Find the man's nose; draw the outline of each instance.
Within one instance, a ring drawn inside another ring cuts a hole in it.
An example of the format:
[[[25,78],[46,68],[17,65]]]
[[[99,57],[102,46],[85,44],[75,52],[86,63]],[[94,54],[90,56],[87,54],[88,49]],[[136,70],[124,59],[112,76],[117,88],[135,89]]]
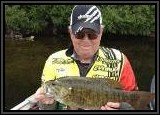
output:
[[[83,40],[89,40],[89,38],[88,34],[85,34]]]

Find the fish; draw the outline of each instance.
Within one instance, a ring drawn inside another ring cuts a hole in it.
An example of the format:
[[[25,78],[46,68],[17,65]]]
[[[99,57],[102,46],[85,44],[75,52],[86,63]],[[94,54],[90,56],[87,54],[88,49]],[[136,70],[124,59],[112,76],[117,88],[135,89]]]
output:
[[[150,92],[144,91],[124,91],[122,87],[119,82],[106,78],[94,78],[84,77],[68,76],[64,76],[66,77],[61,77],[54,80],[50,80],[43,83],[42,85],[45,91],[45,93],[51,96],[57,101],[66,105],[72,108],[78,108],[86,110],[98,110],[108,102],[126,102],[130,104],[135,110],[141,110],[145,109],[152,99],[154,99],[155,94]]]

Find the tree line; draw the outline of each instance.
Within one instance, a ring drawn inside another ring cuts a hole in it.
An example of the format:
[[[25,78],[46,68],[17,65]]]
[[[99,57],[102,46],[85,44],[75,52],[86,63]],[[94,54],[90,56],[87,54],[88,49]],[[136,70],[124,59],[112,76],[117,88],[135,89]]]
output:
[[[5,28],[6,32],[9,30],[13,31],[18,32],[24,35],[30,34],[37,35],[56,35],[60,33],[61,31],[61,34],[65,33],[70,22],[70,15],[74,6],[75,5],[5,5]],[[147,36],[155,32],[155,5],[97,5],[100,9],[102,13],[103,23],[105,27],[105,32],[108,32],[116,34],[134,35],[138,35]]]

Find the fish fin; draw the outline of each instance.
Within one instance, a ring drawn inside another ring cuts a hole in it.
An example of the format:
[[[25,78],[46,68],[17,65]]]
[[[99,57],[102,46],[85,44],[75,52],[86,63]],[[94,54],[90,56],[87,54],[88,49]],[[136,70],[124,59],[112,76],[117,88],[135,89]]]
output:
[[[112,79],[104,77],[106,78],[97,78],[99,77],[95,78],[89,77],[75,76],[65,76],[57,79],[63,79],[67,78],[68,79],[73,79],[71,80],[75,79],[88,80],[88,81],[97,82],[103,83],[103,84],[108,86],[112,88],[121,89],[123,89],[122,85],[117,81],[116,81]]]
[[[111,87],[117,89],[123,89],[122,86],[119,82],[108,78],[104,78],[106,83]]]
[[[61,79],[64,80],[62,79],[66,79],[70,80],[68,79],[75,80],[73,79],[78,80],[82,80],[87,81],[85,80],[92,82],[92,83],[96,82],[97,83],[98,82],[107,86],[111,87],[112,88],[119,89],[123,89],[122,85],[117,81],[113,80],[114,79],[104,78],[95,78],[89,77],[75,76],[63,76],[65,77],[61,77],[57,79],[57,81]]]
[[[134,108],[136,110],[143,110],[147,109],[147,105],[155,98],[155,93],[148,92],[144,91],[137,91],[138,95],[138,98],[135,102],[135,100],[131,102],[129,102]]]

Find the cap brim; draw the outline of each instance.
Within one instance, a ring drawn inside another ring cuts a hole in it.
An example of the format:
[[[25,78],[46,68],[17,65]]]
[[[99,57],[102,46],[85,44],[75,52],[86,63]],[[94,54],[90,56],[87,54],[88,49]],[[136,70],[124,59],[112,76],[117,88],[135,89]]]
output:
[[[80,31],[82,31],[78,29],[81,27],[94,30],[96,33],[100,33],[100,25],[99,25],[95,23],[83,22],[79,22],[73,25],[72,26],[72,32],[75,34]]]

